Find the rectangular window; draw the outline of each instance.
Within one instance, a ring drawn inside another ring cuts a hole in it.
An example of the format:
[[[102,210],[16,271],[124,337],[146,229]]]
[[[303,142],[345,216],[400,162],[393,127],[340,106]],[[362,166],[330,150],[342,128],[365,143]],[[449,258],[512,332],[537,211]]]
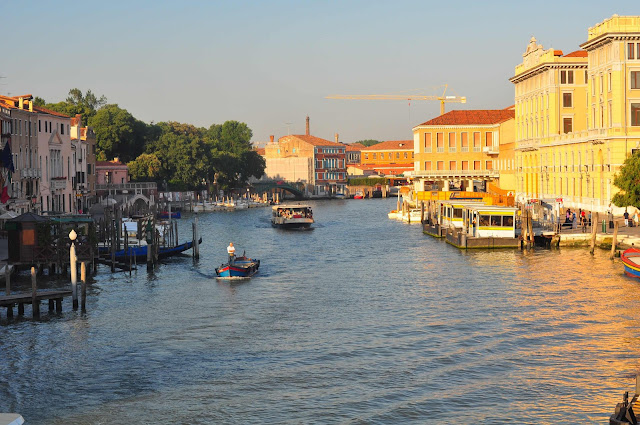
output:
[[[573,78],[574,74],[572,70],[568,71],[567,72],[567,76],[568,84],[572,84],[574,83],[574,79]]]
[[[43,131],[41,129],[41,120],[38,120],[38,130],[39,132]]]
[[[424,136],[424,152],[427,153],[431,153],[432,151],[432,146],[431,133],[425,133]]]
[[[567,80],[566,75],[566,71],[560,71],[560,83],[562,84],[566,84]]]
[[[473,152],[479,152],[481,151],[480,132],[474,132],[473,135]]]
[[[406,152],[404,152],[404,158],[407,159],[408,159],[408,153]]]
[[[399,159],[400,155],[400,153],[398,152],[396,152],[396,159]],[[392,155],[390,152],[389,157],[391,160],[391,155]]]
[[[372,155],[372,159],[377,159],[377,153],[373,153]]]
[[[474,161],[473,164],[474,170],[480,170],[481,168],[481,161],[477,160],[478,161]]]
[[[449,151],[451,152],[455,152],[456,150],[456,133],[452,132],[450,132],[448,136],[449,138]]]
[[[635,58],[634,54],[635,44],[633,43],[628,43],[628,59],[632,60]]]
[[[437,145],[437,152],[441,153],[444,152],[444,148],[443,133],[437,133],[436,141]]]
[[[640,126],[640,103],[632,103],[631,106],[631,125],[634,126]]]
[[[584,73],[584,83],[587,84],[588,84],[588,71],[585,70]]]
[[[567,108],[571,108],[572,106],[572,93],[563,93],[563,107]]]
[[[465,133],[461,133],[461,152],[467,152],[469,151],[468,140],[468,133],[464,132]]]
[[[608,74],[608,91],[611,92],[612,90],[612,74],[610,71]]]
[[[602,95],[603,91],[604,85],[603,75],[600,75],[600,92]]]
[[[491,147],[493,143],[492,140],[493,133],[491,132],[486,132],[485,135],[485,146],[487,147]]]
[[[462,170],[468,170],[469,168],[469,161],[462,161],[461,164]]]
[[[458,169],[456,167],[456,161],[449,161],[449,170],[454,170]]]
[[[485,163],[485,169],[488,170],[492,170],[493,168],[493,164],[492,160],[487,160]]]
[[[631,89],[640,89],[640,71],[631,71],[630,76],[631,76],[631,80],[630,85]]]
[[[437,170],[444,170],[444,161],[437,161]]]
[[[566,133],[571,133],[572,131],[572,118],[563,118],[563,132]]]
[[[424,170],[427,171],[431,171],[431,161],[426,161],[424,164]]]
[[[490,223],[491,227],[502,227],[502,225],[501,220],[502,216],[495,215],[491,215],[490,218]]]

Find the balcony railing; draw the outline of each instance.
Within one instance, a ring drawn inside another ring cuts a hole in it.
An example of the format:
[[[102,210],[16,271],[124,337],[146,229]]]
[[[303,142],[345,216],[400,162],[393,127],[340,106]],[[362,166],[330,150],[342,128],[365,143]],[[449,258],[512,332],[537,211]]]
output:
[[[95,190],[157,190],[157,186],[156,182],[140,182],[138,183],[111,184],[96,184]]]
[[[415,177],[434,178],[476,178],[499,177],[500,174],[498,170],[437,170],[435,171],[415,171],[411,174]]]
[[[20,170],[20,176],[22,179],[27,178],[41,178],[41,170],[38,168],[24,168]]]
[[[50,180],[50,189],[55,190],[60,189],[64,190],[66,188],[67,182],[67,178],[65,177],[55,177]]]

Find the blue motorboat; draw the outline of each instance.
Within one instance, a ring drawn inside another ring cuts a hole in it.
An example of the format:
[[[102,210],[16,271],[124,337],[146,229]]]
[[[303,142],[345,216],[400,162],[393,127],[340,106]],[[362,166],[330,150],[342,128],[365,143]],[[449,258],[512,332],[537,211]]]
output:
[[[260,260],[249,258],[244,255],[240,257],[236,257],[231,261],[229,263],[223,264],[219,267],[215,269],[216,274],[218,278],[232,279],[233,278],[248,278],[254,275],[258,271],[260,264]]]

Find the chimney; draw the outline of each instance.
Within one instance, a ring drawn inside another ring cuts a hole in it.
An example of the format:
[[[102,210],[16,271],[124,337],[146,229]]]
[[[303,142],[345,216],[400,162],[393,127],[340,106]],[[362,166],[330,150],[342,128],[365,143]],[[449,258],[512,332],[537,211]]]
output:
[[[32,112],[33,112],[33,100],[30,100],[29,103],[29,111]]]
[[[307,116],[306,119],[306,134],[307,136],[310,135],[310,125],[309,116]]]
[[[270,143],[273,144],[274,142],[274,135],[270,135]]]
[[[335,133],[335,142],[338,143],[339,143],[339,134],[337,133]]]
[[[24,100],[21,96],[19,99],[19,109],[24,109]]]

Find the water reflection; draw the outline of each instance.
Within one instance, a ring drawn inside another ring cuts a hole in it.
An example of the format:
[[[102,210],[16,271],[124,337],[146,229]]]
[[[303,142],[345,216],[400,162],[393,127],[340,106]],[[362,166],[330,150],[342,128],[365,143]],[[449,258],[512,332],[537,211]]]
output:
[[[285,232],[270,227],[268,209],[242,211],[237,214],[199,214],[204,240],[197,263],[188,256],[172,259],[148,274],[144,264],[134,274],[101,272],[89,287],[87,314],[75,312],[66,304],[62,313],[35,323],[28,318],[0,321],[0,375],[13,377],[0,390],[0,411],[20,411],[30,424],[155,422],[160,423],[312,423],[357,422],[364,423],[431,422],[492,423],[604,423],[624,390],[630,389],[638,363],[640,284],[623,276],[620,262],[608,260],[608,252],[598,251],[592,256],[582,249],[463,251],[420,233],[419,227],[388,220],[385,214],[396,206],[394,200],[312,203],[317,224],[314,232]],[[260,272],[251,280],[231,283],[214,279],[214,267],[226,261],[225,247],[230,242],[262,262]],[[190,219],[181,219],[179,234],[189,235]]]

